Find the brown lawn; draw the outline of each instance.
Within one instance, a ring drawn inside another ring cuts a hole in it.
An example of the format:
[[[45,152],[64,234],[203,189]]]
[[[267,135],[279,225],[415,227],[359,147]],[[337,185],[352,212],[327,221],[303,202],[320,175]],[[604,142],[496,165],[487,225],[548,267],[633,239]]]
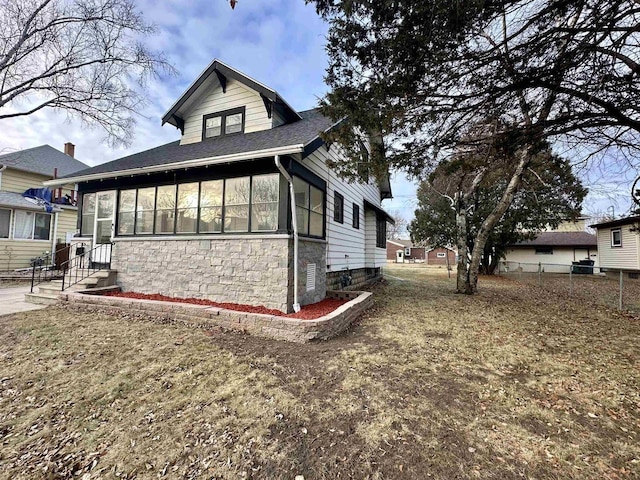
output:
[[[619,479],[640,477],[640,320],[522,284],[501,278],[481,280],[481,293],[473,297],[455,295],[444,270],[393,265],[387,272],[408,281],[393,279],[375,289],[377,306],[352,332],[325,343],[297,345],[245,336],[101,315],[77,314],[58,307],[0,318],[0,478],[72,479],[121,478],[294,479],[298,474],[308,479],[467,479]]]

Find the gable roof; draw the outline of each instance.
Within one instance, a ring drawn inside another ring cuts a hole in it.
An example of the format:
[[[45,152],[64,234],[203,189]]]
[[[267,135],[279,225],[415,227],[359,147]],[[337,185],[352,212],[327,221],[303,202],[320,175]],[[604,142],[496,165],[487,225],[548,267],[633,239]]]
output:
[[[106,178],[127,174],[134,174],[151,169],[182,168],[187,161],[210,161],[215,164],[216,159],[223,159],[233,155],[243,155],[255,158],[259,157],[261,152],[265,152],[278,148],[284,148],[297,149],[297,153],[303,153],[305,147],[318,138],[319,133],[331,127],[333,122],[321,114],[317,108],[301,112],[302,121],[286,124],[270,129],[239,135],[233,135],[210,138],[203,141],[180,146],[180,141],[176,141],[157,147],[76,172],[66,178],[76,179],[90,175],[99,175],[99,178]],[[50,185],[56,182],[46,182]]]
[[[592,225],[589,227],[596,228],[605,228],[621,226],[633,223],[640,222],[640,215],[638,215],[615,220],[613,220]]]
[[[533,239],[529,240],[524,240],[509,246],[514,247],[534,247],[538,246],[557,247],[597,247],[597,239],[595,235],[585,232],[542,232]]]
[[[53,178],[55,169],[57,169],[58,177],[68,176],[74,173],[89,168],[87,165],[68,155],[63,153],[49,145],[42,145],[40,146],[0,155],[0,166],[5,165],[11,168],[23,171],[47,176]]]
[[[162,117],[162,125],[169,123],[182,130],[184,123],[184,119],[178,115],[179,110],[188,100],[193,95],[199,90],[211,75],[216,75],[224,93],[226,89],[227,78],[232,78],[259,93],[265,103],[265,108],[269,110],[274,108],[278,109],[285,119],[289,122],[294,122],[302,119],[302,116],[291,107],[276,91],[241,72],[225,64],[218,59],[214,59],[209,65]]]

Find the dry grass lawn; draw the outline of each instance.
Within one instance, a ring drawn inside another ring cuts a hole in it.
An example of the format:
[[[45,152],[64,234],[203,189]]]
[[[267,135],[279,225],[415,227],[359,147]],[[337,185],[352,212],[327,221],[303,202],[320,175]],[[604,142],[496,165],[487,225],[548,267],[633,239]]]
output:
[[[326,343],[296,345],[233,334],[97,315],[77,314],[58,307],[0,318],[0,479],[119,478],[295,479],[296,474],[308,479],[513,479],[640,479],[640,320],[608,309],[570,302],[565,297],[500,278],[481,279],[481,293],[473,297],[455,295],[444,271],[394,265],[387,272],[398,278],[376,288],[376,307],[351,332]]]

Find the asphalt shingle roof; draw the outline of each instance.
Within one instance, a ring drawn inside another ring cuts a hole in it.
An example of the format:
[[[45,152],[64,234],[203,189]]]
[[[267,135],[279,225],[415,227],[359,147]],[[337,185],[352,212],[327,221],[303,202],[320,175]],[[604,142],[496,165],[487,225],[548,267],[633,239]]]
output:
[[[49,145],[42,145],[40,146],[0,155],[0,165],[6,165],[21,170],[48,176],[53,178],[55,168],[57,168],[58,177],[68,176],[89,167],[87,165],[72,157],[63,153]]]
[[[317,109],[300,112],[302,120],[286,124],[267,130],[238,135],[222,136],[191,144],[181,145],[176,141],[74,173],[73,177],[93,174],[108,173],[166,164],[249,152],[292,145],[305,144],[316,138],[320,132],[327,130],[334,123],[328,118],[323,116]]]
[[[552,246],[561,247],[597,247],[597,240],[595,235],[585,232],[542,232],[535,237],[534,239],[521,241],[513,246],[519,247]]]
[[[0,206],[14,208],[37,210],[42,210],[42,207],[28,200],[22,196],[22,194],[15,192],[4,191],[0,191]]]

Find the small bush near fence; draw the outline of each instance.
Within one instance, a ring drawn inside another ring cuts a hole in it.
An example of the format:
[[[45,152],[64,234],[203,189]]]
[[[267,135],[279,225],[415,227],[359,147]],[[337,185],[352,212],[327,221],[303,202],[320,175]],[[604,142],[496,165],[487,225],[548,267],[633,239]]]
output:
[[[633,272],[599,268],[585,265],[568,265],[564,264],[509,262],[504,261],[499,264],[498,274],[503,277],[523,283],[537,285],[544,289],[563,295],[568,295],[575,300],[632,312],[640,315],[640,281]]]

